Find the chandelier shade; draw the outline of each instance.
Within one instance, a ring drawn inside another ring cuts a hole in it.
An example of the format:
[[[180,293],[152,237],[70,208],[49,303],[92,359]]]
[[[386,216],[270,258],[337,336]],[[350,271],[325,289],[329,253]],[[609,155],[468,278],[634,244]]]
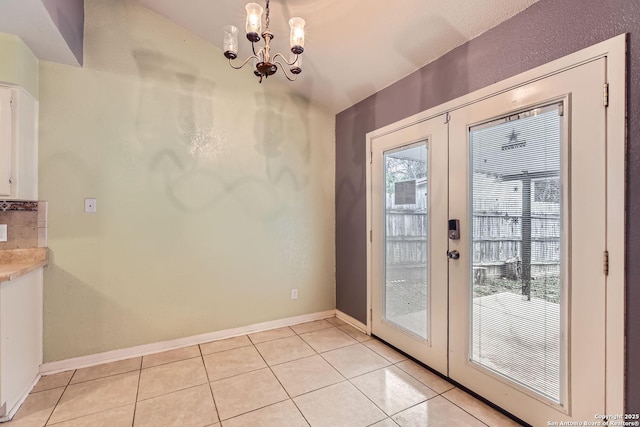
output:
[[[294,17],[289,20],[290,30],[290,39],[291,51],[296,54],[301,54],[304,49],[304,45],[305,37],[304,32],[305,20],[298,17]]]
[[[253,43],[260,41],[260,35],[262,32],[262,18],[263,8],[256,3],[248,3],[245,7],[247,15],[246,20],[246,35],[247,39]]]

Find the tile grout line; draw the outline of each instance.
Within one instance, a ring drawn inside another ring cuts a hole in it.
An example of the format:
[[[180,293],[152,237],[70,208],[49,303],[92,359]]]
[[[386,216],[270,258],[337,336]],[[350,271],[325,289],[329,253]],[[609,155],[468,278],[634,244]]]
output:
[[[445,396],[444,395],[446,392],[443,392],[440,396],[452,404],[471,416],[476,419],[483,424],[487,426],[489,426],[490,425],[486,423],[475,415],[456,403]],[[465,394],[469,394],[462,390],[461,389]],[[451,390],[446,391],[448,392],[449,391]]]
[[[442,380],[446,382],[450,385],[453,386],[445,391],[439,392],[423,382],[418,378],[409,372],[403,369],[399,366],[397,366],[399,364],[408,361],[414,362],[412,360],[408,359],[405,360],[401,361],[393,365],[396,366],[401,370],[405,373],[418,381],[426,386],[432,390],[438,395],[440,395],[449,391],[455,388],[456,388],[456,386],[443,379]],[[424,368],[418,365],[421,369],[425,369]],[[429,370],[426,371],[431,373]],[[437,377],[440,379],[442,378]]]
[[[326,327],[322,327],[317,329],[309,330],[311,331],[301,332],[299,333],[292,328],[294,327],[289,327],[295,334],[299,336],[304,334],[321,331],[321,330],[325,330],[333,327],[338,328],[329,322],[326,322],[331,326]],[[321,321],[323,320],[326,321],[326,319],[321,319],[322,320],[318,320]],[[299,326],[297,325],[291,325],[294,326]],[[314,322],[318,322],[318,321],[314,321]]]
[[[444,394],[452,390],[458,388],[452,385],[453,387],[447,390],[440,392],[438,392],[430,387],[426,384],[421,381],[410,373],[395,365],[411,359],[405,359],[394,364],[391,366],[395,366],[400,370],[424,385],[435,393],[437,394],[431,398],[411,406],[393,415],[395,415],[430,400],[432,400],[437,397],[441,397],[445,399],[452,404],[479,421],[480,422],[487,426],[489,425],[465,409],[454,402],[447,398]]]
[[[391,418],[392,415],[389,415],[368,396],[362,391],[353,383],[352,384],[351,379],[361,377],[359,376],[365,375],[384,369],[388,368],[390,366],[396,366],[392,364],[371,371],[348,379],[347,380],[355,389],[367,399],[377,408],[385,415],[385,419],[387,418]],[[417,403],[420,404],[424,402],[424,401]],[[377,422],[385,421],[381,420]],[[407,409],[406,407],[403,411]],[[389,359],[384,359],[387,360]],[[392,414],[395,415],[397,414]]]
[[[272,368],[258,349],[254,343],[254,347],[274,377],[285,393],[288,397],[288,398],[296,408],[305,421],[309,426],[311,425],[309,421],[293,399],[292,397],[275,373]],[[301,360],[307,357],[302,357],[304,358],[294,359],[295,360]],[[309,347],[315,352],[315,350],[310,345]],[[281,402],[276,402],[274,405]],[[307,356],[312,358],[313,356]],[[283,362],[284,364],[289,362]],[[253,412],[252,410],[248,413]],[[272,405],[267,405],[270,406]]]
[[[426,384],[421,381],[416,377],[410,373],[404,370],[397,365],[408,360],[412,360],[407,358],[392,365],[395,366],[402,371],[419,382],[424,385],[431,390],[437,394],[431,398],[405,409],[409,409],[420,404],[433,399],[437,397],[442,397],[455,406],[471,416],[486,426],[490,426],[475,415],[453,401],[443,394],[448,392],[457,388],[457,387],[452,384],[448,382],[447,383],[453,387],[446,390],[439,392],[430,387]],[[465,390],[460,390],[466,394],[469,394],[463,391]]]
[[[230,419],[236,418],[240,416],[245,415],[250,413],[285,401],[290,400],[298,410],[307,423],[310,424],[300,409],[284,386],[282,384],[277,376],[273,371],[272,367],[267,362],[256,346],[248,335],[246,335],[253,346],[265,363],[266,367],[270,370],[280,385],[287,395],[288,399],[258,408],[252,410],[236,416],[229,418]],[[326,362],[335,370],[335,367],[328,362],[323,356],[308,343],[294,330],[290,328],[296,334],[286,337],[277,338],[273,340],[265,341],[263,342],[270,342],[291,337],[292,336],[297,336],[305,342],[315,353],[314,355],[306,356],[284,362],[274,365],[275,366],[281,365],[287,363],[312,357],[316,355],[320,356]],[[331,386],[337,384],[347,381],[349,380],[336,370],[337,373],[342,376],[344,380],[337,383],[318,388],[318,389],[303,393],[297,397],[317,391]],[[339,329],[334,325],[325,328],[319,329],[312,331],[302,333],[305,334],[319,331],[329,329],[333,327]],[[256,372],[257,370],[266,369],[264,368],[258,369],[224,378],[226,379],[252,372]],[[356,342],[345,347],[347,347],[353,345],[360,344],[360,342]],[[236,349],[224,350],[227,351],[234,350]],[[335,349],[344,348],[344,347],[339,347]]]
[[[383,420],[379,421],[378,421],[368,425],[367,427],[372,427],[386,420],[387,420],[391,421],[394,425],[399,427],[399,426],[390,416],[386,416],[388,417]]]
[[[132,427],[135,425],[136,414],[137,410],[137,406],[139,393],[141,380],[142,367],[143,361],[143,357],[140,357],[140,367],[138,373],[138,379],[137,383],[136,394],[134,404],[134,409],[131,424]]]
[[[88,369],[94,368],[100,366],[112,364],[132,360],[138,358],[142,359],[145,356],[136,356],[125,359],[123,359],[111,362],[108,362],[83,368],[75,369],[71,369],[64,371],[58,372],[49,375],[56,375],[61,374],[67,372],[74,371],[69,381],[68,385],[73,385],[80,384],[92,381],[111,377],[128,373],[134,372],[140,368],[123,371],[121,372],[111,373],[93,378],[91,378],[73,383],[72,382],[78,371]],[[44,376],[49,376],[48,374]]]
[[[394,365],[394,364],[387,359],[380,355],[374,352],[378,356],[382,358],[390,364],[370,371],[364,372],[350,378],[338,371],[338,368],[334,366],[331,362],[322,355],[336,350],[339,350],[358,345],[364,345],[360,342],[342,347],[339,347],[335,349],[326,351],[319,354],[328,364],[342,375],[346,380],[350,382],[350,379],[362,376],[383,368]],[[369,347],[363,346],[367,349]],[[370,348],[369,350],[373,352]]]
[[[74,370],[74,372],[70,378],[65,386],[63,391],[60,396],[57,400],[52,410],[44,424],[44,426],[47,426],[53,414],[61,400],[63,396],[70,384],[70,382],[77,370]]]
[[[255,345],[274,341],[281,339],[298,335],[288,326],[284,326],[286,327],[276,328],[269,330],[258,332],[245,335],[249,338],[249,339],[251,343],[255,346]],[[282,329],[286,328],[290,330],[293,334],[294,335],[289,335],[281,337],[270,339],[256,343],[249,335],[253,335],[267,332],[272,331],[278,329]]]
[[[334,370],[344,379],[336,383],[323,386],[316,389],[305,392],[295,396],[296,398],[302,396],[312,393],[316,391],[324,389],[332,386],[338,384],[348,381],[348,378],[346,377],[340,372],[327,360],[322,356],[323,353],[318,352],[312,348],[315,353],[314,355],[306,356],[296,359],[274,365],[272,366],[280,366],[284,364],[293,362],[313,357],[318,356]],[[290,399],[293,401],[293,397]]]
[[[232,351],[237,350],[243,348],[249,347],[253,344],[249,344],[243,345],[236,347],[231,348],[204,354],[201,349],[201,357],[208,356],[215,354],[218,354]],[[169,363],[173,363],[175,362],[171,362]],[[236,338],[238,337],[233,337]]]
[[[97,412],[93,412],[88,414],[81,415],[66,419],[53,424],[46,424],[46,427],[55,427],[67,422],[94,415],[102,414],[108,412],[125,407],[131,405],[131,403],[120,405],[119,405],[112,408],[104,409]],[[11,425],[10,425],[6,427],[11,427]]]
[[[109,378],[120,375],[131,373],[141,369],[137,368],[139,369],[134,369],[122,372],[114,373],[86,380],[75,382],[77,383],[70,383],[69,385],[83,384],[89,382],[104,379]],[[130,360],[128,359],[123,359],[126,360]],[[95,366],[99,366],[101,365],[97,365]]]
[[[384,419],[392,417],[388,414],[381,408],[368,396],[364,393],[354,384],[348,379],[349,384],[359,393],[363,396],[377,408],[385,417],[386,418]],[[377,422],[381,422],[385,419],[377,421]],[[383,368],[378,368],[381,369],[385,369]],[[376,371],[371,371],[374,372]]]
[[[399,362],[400,363],[410,359],[405,359],[394,363],[373,349],[363,344],[363,342],[359,342],[356,344],[361,344],[380,357],[389,362],[389,365],[372,370],[358,375],[350,378],[345,377],[347,382],[348,382],[361,394],[367,399],[386,416],[386,418],[392,419],[390,418],[404,411],[428,401],[442,394],[434,390],[426,384],[424,383],[407,372],[396,366]],[[391,367],[391,366],[395,367],[400,370],[426,387],[430,390],[436,393],[432,398],[428,398],[408,407],[401,410],[396,413],[389,415],[381,408],[370,398],[355,385],[352,380],[372,373],[377,371]],[[330,362],[323,357],[324,360],[337,370]],[[336,349],[345,348],[346,347],[340,347]],[[322,353],[318,354],[322,357]],[[344,376],[345,376],[341,373],[340,374]],[[394,423],[396,422],[392,420]]]
[[[48,424],[53,413],[57,407],[68,388],[76,385],[85,384],[92,381],[96,381],[105,379],[120,375],[132,374],[136,371],[134,369],[133,371],[129,371],[97,378],[91,380],[70,384],[71,379],[70,377],[69,384],[65,385],[65,389],[55,405],[53,410],[49,416],[45,425],[46,426],[50,425],[54,426],[67,421],[105,412],[115,409],[130,405],[131,403],[116,406],[112,408],[108,408],[101,410],[84,414],[79,416],[75,416],[58,422],[53,424]],[[139,390],[139,384],[140,374],[141,370],[139,368],[138,386]],[[136,392],[136,401],[137,399],[137,395],[138,389]],[[134,415],[135,413],[135,405],[134,407]]]
[[[105,409],[101,411],[95,412],[88,414],[78,416],[63,420],[57,423],[49,424],[50,419],[53,413],[57,407],[64,394],[69,386],[76,385],[74,384],[70,384],[70,382],[76,370],[74,370],[74,373],[69,379],[67,385],[64,386],[63,392],[58,400],[55,405],[51,413],[47,419],[44,425],[47,426],[52,426],[54,427],[59,424],[91,415],[98,414],[120,408],[131,404],[120,405],[116,407],[112,408]],[[47,390],[43,390],[40,392],[46,391],[50,391],[54,389],[49,389]],[[81,384],[80,382],[75,384]],[[60,388],[59,386],[55,388]],[[129,373],[134,371],[130,371]]]
[[[204,361],[204,354],[203,356],[201,345],[198,345],[198,349],[200,353],[200,357],[202,361],[207,379],[207,383],[212,399],[216,413],[216,417],[220,425],[222,424],[222,420],[221,420],[218,408],[218,404],[217,406],[215,398],[211,385],[211,383],[206,365]],[[210,353],[213,354],[215,353]]]
[[[188,357],[182,359],[161,363],[154,365],[140,368],[143,370],[145,370],[161,366],[163,366],[180,361],[195,359],[195,358],[202,357],[202,356],[199,350],[199,354],[198,356],[194,356]]]
[[[145,398],[138,401],[139,402],[147,402],[147,401],[160,398],[175,394],[207,385],[207,383],[200,383],[202,384],[197,384],[188,386],[184,388],[177,389],[169,392]],[[123,406],[125,405],[120,405]]]
[[[392,415],[389,415],[389,419],[390,418],[419,405],[434,399],[437,397],[441,397],[454,404],[454,405],[475,418],[483,424],[489,426],[481,420],[471,414],[470,413],[449,400],[443,394],[455,388],[455,386],[451,389],[446,390],[440,393],[430,387],[426,384],[421,381],[420,380],[396,365],[410,359],[406,359],[395,363],[391,365],[396,367],[409,376],[425,386],[426,387],[436,393],[433,397],[424,400],[408,407]],[[392,421],[396,421],[392,419]]]
[[[338,327],[332,325],[332,326],[325,328],[309,332],[304,333],[299,335],[300,338],[315,351],[319,353],[302,335],[309,335],[309,334],[327,330],[333,328],[339,331],[343,334],[355,342],[347,344],[342,346],[334,348],[333,349],[324,351],[324,352],[336,350],[340,348],[349,347],[349,346],[362,343],[344,331],[343,331]]]
[[[371,398],[362,392],[356,385],[351,382],[351,378],[346,377],[346,376],[339,371],[336,367],[331,364],[331,362],[322,356],[322,352],[317,354],[324,360],[344,378],[345,378],[345,381],[341,381],[340,383],[335,383],[338,384],[345,382],[349,383],[355,390],[363,396],[385,415],[385,419],[377,421],[374,423],[372,425],[382,421],[387,418],[390,418],[390,415],[389,415],[381,408],[374,402],[373,402]],[[362,375],[365,375],[378,370],[383,369],[384,369],[389,366],[390,366],[394,365],[392,364],[361,374],[352,378],[356,378]],[[335,350],[348,347],[350,346],[346,346],[344,347],[339,347],[335,349],[326,351],[325,353]],[[359,344],[363,345],[360,341],[356,343],[351,345],[352,346],[358,345]],[[325,388],[329,387],[330,386],[326,386]],[[387,360],[388,361],[389,360],[385,358],[385,360]],[[372,351],[374,350],[369,349]]]

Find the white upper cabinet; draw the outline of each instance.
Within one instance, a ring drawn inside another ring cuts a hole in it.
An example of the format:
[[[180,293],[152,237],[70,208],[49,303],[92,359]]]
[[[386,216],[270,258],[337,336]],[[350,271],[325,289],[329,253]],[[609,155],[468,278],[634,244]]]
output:
[[[0,199],[15,200],[38,200],[38,102],[21,88],[0,86]]]
[[[0,197],[7,197],[11,195],[12,157],[12,125],[11,90],[6,88],[0,88]]]

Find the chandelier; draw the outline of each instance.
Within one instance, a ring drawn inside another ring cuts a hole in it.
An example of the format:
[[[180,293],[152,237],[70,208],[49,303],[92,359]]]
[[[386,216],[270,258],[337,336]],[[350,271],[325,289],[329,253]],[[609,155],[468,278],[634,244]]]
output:
[[[259,78],[259,82],[277,72],[279,66],[288,80],[294,81],[301,72],[301,55],[304,50],[304,30],[305,22],[303,18],[296,17],[289,19],[290,31],[290,42],[291,50],[288,61],[280,52],[272,56],[270,50],[270,43],[274,36],[270,29],[270,10],[269,6],[270,0],[266,0],[266,28],[262,32],[262,17],[263,9],[258,3],[248,3],[245,7],[247,13],[246,22],[246,37],[251,42],[253,54],[237,67],[231,62],[237,58],[238,50],[238,28],[230,24],[224,27],[224,54],[232,68],[240,69],[253,59],[254,74]],[[256,45],[261,39],[261,35],[265,45],[256,52]],[[283,62],[288,66],[291,76],[287,72]]]

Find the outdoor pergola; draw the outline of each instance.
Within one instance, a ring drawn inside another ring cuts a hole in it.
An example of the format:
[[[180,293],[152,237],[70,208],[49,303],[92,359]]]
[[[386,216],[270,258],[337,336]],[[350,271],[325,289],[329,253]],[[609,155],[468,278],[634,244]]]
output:
[[[521,231],[522,241],[521,245],[522,265],[522,295],[526,297],[529,301],[531,297],[531,272],[532,250],[532,232],[531,221],[532,217],[531,206],[531,184],[533,180],[539,179],[559,177],[559,170],[549,171],[531,173],[524,171],[519,174],[508,175],[499,177],[503,181],[522,181],[522,210]]]

